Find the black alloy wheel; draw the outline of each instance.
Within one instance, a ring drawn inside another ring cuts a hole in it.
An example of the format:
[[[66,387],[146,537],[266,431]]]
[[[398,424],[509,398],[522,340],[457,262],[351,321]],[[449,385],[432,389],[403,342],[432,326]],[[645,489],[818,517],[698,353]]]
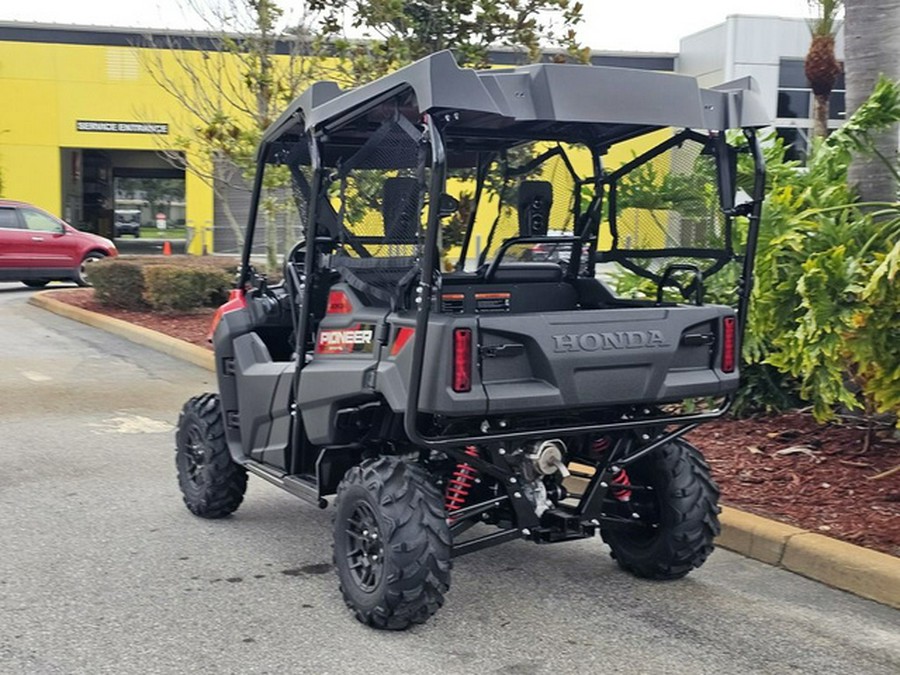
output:
[[[376,588],[381,581],[384,569],[383,554],[383,540],[377,519],[370,505],[366,502],[357,502],[347,522],[346,534],[348,538],[347,547],[348,551],[346,555],[349,568],[358,585],[362,590],[370,592]]]

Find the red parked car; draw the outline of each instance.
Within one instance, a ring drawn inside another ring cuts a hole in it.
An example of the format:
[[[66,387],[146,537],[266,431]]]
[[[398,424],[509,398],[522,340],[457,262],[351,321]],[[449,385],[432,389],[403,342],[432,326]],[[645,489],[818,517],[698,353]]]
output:
[[[109,256],[115,256],[119,253],[111,240],[96,235],[79,231],[61,220],[38,208],[22,202],[0,200],[0,281],[21,281],[31,287],[41,287],[54,280],[71,280],[82,286],[89,285],[87,267],[93,262]]]

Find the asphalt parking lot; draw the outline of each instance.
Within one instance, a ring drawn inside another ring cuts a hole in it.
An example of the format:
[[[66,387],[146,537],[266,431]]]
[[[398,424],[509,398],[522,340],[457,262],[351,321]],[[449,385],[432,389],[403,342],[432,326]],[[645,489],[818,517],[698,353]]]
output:
[[[330,510],[321,511],[252,477],[244,506],[230,519],[209,522],[194,517],[182,506],[175,478],[172,428],[184,399],[215,387],[211,373],[25,304],[32,291],[14,284],[0,284],[0,602],[0,672],[7,673],[808,673],[900,673],[900,612],[725,551],[717,551],[705,566],[680,583],[641,582],[617,570],[599,539],[548,547],[518,542],[457,559],[446,605],[428,624],[404,633],[377,633],[358,624],[343,607],[330,563]]]

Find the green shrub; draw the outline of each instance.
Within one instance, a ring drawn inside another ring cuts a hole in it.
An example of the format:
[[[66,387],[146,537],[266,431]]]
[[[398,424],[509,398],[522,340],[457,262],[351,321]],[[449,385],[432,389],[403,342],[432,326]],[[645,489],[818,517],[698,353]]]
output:
[[[118,259],[140,265],[141,267],[163,265],[220,270],[235,276],[240,265],[240,259],[236,257],[214,256],[174,255],[170,256],[150,255],[120,255]]]
[[[854,192],[847,184],[847,170],[854,153],[867,153],[870,134],[886,128],[900,119],[900,86],[882,79],[868,101],[824,141],[813,143],[806,168],[785,160],[783,144],[777,142],[766,147],[769,184],[762,218],[754,288],[744,352],[750,362],[769,365],[797,380],[801,397],[813,404],[813,412],[819,420],[828,419],[838,409],[861,410],[868,416],[878,413],[896,413],[900,405],[900,238],[900,204],[865,204],[857,202]]]
[[[145,307],[143,295],[145,289],[143,275],[141,266],[134,263],[114,258],[97,262],[92,265],[90,272],[91,281],[95,292],[94,297],[102,305],[127,309],[138,310]]]
[[[829,419],[836,410],[860,410],[870,418],[879,412],[896,415],[900,407],[900,204],[860,204],[846,177],[853,154],[871,152],[871,136],[900,120],[900,86],[882,78],[868,101],[825,140],[813,142],[806,167],[787,159],[783,141],[771,135],[763,144],[767,170],[767,188],[760,228],[754,286],[743,347],[742,388],[734,409],[739,413],[783,409],[807,400],[819,420]],[[732,266],[705,280],[707,301],[731,304],[738,279]],[[617,292],[628,297],[654,298],[657,284],[627,272],[618,279]],[[752,191],[753,172],[749,156],[742,154],[739,161],[740,182],[747,193]],[[735,236],[739,245],[746,239],[746,219],[738,219]],[[658,199],[650,184],[638,198]],[[666,299],[681,300],[667,290]]]
[[[152,264],[144,267],[144,299],[154,309],[162,311],[185,311],[207,306],[216,306],[224,302],[234,279],[226,271],[207,265],[180,265]]]

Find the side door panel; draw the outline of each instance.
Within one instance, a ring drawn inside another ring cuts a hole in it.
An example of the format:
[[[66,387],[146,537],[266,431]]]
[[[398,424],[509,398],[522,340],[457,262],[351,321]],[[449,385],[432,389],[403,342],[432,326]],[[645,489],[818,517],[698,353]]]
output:
[[[27,254],[31,244],[30,234],[24,229],[24,225],[14,207],[0,207],[0,278],[18,279],[16,271],[29,266]]]
[[[44,268],[73,268],[81,261],[76,259],[77,255],[77,244],[75,237],[71,236],[61,222],[44,212],[37,209],[27,207],[18,210],[30,235],[33,265]]]

